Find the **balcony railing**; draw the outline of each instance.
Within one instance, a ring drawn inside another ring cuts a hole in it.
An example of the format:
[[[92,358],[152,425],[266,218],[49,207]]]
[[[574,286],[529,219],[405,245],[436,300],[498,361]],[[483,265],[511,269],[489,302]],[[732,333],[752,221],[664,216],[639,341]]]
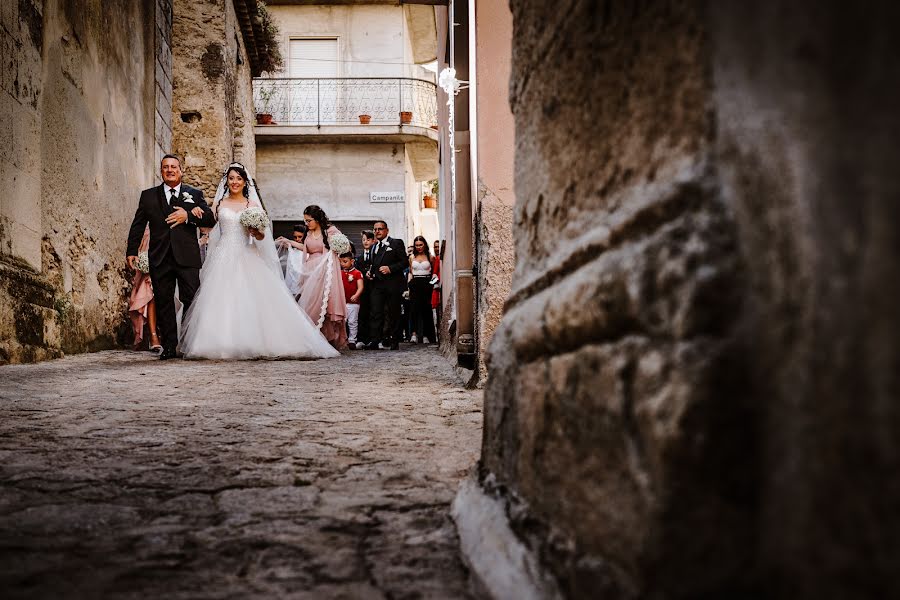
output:
[[[316,126],[361,124],[360,115],[369,115],[371,125],[415,125],[425,127],[437,126],[436,85],[426,80],[407,78],[258,78],[253,81],[255,107],[257,114],[271,114],[275,125],[314,125]]]

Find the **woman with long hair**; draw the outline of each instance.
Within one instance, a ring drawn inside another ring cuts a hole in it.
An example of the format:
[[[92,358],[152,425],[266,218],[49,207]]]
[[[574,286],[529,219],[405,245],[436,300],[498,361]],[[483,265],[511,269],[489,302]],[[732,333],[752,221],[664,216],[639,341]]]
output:
[[[410,257],[410,266],[408,280],[409,293],[410,297],[412,334],[409,340],[414,343],[418,343],[417,333],[424,344],[435,340],[434,324],[431,303],[433,287],[431,281],[433,274],[433,269],[430,250],[427,241],[421,236],[415,236],[413,243],[413,251]]]
[[[254,182],[243,165],[232,162],[223,175],[212,208],[217,218],[216,226],[210,232],[208,254],[200,273],[201,286],[185,317],[181,335],[181,346],[186,358],[228,359],[328,358],[338,355],[302,310],[297,305],[285,284],[271,232],[271,222],[264,226],[265,220],[257,221],[255,227],[241,224],[242,212],[252,208],[265,212]]]
[[[341,233],[332,225],[323,209],[316,205],[309,205],[304,210],[304,221],[308,230],[303,244],[306,256],[299,282],[301,293],[298,303],[332,346],[339,350],[347,347],[347,335],[345,323],[347,312],[339,261],[335,253],[330,249],[329,236]]]

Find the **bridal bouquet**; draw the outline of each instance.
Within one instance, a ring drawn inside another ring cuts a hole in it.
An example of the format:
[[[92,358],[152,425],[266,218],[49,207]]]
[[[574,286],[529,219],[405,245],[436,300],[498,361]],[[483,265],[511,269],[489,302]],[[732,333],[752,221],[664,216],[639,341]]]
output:
[[[143,273],[149,273],[149,261],[148,252],[144,251],[139,253],[137,259],[135,266],[137,270]]]
[[[330,249],[339,255],[343,254],[350,251],[350,241],[343,233],[336,233],[328,237]]]
[[[254,206],[246,209],[241,212],[239,217],[239,221],[242,226],[255,229],[261,232],[265,230],[268,225],[269,221],[267,214],[263,209]]]

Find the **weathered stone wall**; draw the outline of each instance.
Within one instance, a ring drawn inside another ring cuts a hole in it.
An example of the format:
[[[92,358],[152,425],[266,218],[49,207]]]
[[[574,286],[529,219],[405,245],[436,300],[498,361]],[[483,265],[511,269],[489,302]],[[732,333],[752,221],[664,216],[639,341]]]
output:
[[[483,468],[527,507],[517,525],[570,596],[643,597],[655,590],[681,590],[685,596],[728,592],[727,583],[749,554],[751,514],[743,493],[755,474],[749,424],[741,430],[742,402],[727,373],[727,334],[738,313],[733,291],[739,283],[732,230],[708,170],[712,130],[708,109],[711,84],[706,62],[710,50],[700,12],[695,4],[570,3],[566,8],[547,2],[512,2],[516,33],[513,40],[512,106],[516,124],[516,269],[508,310],[493,339],[486,399]]]
[[[123,292],[126,287],[122,249],[139,190],[153,182],[155,155],[155,29],[157,1],[86,3],[69,0],[4,2],[2,10],[3,67],[2,88],[3,136],[9,141],[2,151],[2,180],[12,183],[0,206],[0,238],[3,248],[0,300],[0,362],[36,360],[60,354],[113,346],[123,317]]]
[[[898,39],[891,30],[899,9],[885,3],[860,8],[839,2],[771,2],[764,7],[738,2],[555,2],[514,0],[512,104],[516,122],[516,268],[510,301],[489,353],[481,479],[484,488],[504,501],[510,524],[564,596],[605,598],[894,597],[900,589],[893,565],[900,564],[899,504],[900,360],[900,186],[893,172],[898,161]]]
[[[176,0],[174,8],[173,37],[174,73],[173,116],[173,151],[184,158],[184,180],[202,190],[212,200],[224,166],[235,160],[242,162],[252,173],[256,173],[256,157],[253,121],[252,83],[249,61],[232,0],[204,0],[196,1]]]
[[[900,125],[900,39],[896,34],[900,8],[896,3],[803,2],[771,2],[755,10],[738,1],[710,3],[717,132],[717,162],[724,201],[736,214],[748,275],[744,330],[749,350],[745,362],[754,382],[754,398],[762,410],[759,546],[760,576],[770,597],[793,598],[900,597],[900,520],[896,517],[900,499],[900,294]]]

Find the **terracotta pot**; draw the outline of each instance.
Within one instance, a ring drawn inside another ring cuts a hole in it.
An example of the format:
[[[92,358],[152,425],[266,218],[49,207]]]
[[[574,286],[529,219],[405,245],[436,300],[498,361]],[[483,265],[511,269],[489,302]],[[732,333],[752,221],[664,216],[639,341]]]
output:
[[[437,209],[437,198],[426,194],[423,198],[423,202],[424,208],[429,209]]]
[[[273,123],[273,115],[266,113],[261,113],[256,115],[257,124],[264,125],[268,125]]]
[[[360,124],[369,124],[371,120],[371,115],[365,114],[360,114],[359,117]]]
[[[412,119],[412,111],[402,111],[399,113],[401,124],[410,124]]]

